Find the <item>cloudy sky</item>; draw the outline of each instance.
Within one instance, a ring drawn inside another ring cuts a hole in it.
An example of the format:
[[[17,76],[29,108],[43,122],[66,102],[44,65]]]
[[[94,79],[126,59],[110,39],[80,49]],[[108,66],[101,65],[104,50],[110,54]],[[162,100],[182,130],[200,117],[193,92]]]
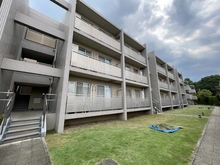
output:
[[[173,66],[183,73],[184,78],[189,77],[192,81],[197,81],[206,76],[216,74],[220,74],[220,14],[220,4],[219,0],[139,0],[83,0],[88,4],[117,26],[125,31],[141,43],[146,43],[149,52],[154,50],[158,56],[172,66]],[[52,3],[47,0],[30,0],[30,6],[41,11],[57,20],[62,20],[65,11],[62,11],[58,14],[56,5],[51,5]]]

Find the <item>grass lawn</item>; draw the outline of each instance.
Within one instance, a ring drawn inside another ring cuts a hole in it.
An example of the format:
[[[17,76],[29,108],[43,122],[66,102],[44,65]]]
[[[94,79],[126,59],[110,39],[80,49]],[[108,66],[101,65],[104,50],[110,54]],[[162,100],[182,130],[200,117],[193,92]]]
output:
[[[95,165],[107,158],[113,159],[121,165],[186,165],[189,163],[191,154],[196,146],[197,142],[208,119],[204,118],[197,118],[161,115],[147,115],[143,116],[132,118],[127,121],[113,121],[77,126],[66,129],[65,133],[61,134],[57,134],[53,132],[47,133],[46,140],[50,156],[54,165]],[[163,123],[185,127],[184,128],[174,133],[169,134],[149,129],[149,125]]]
[[[202,111],[204,114],[204,116],[210,116],[214,107],[211,107],[209,111],[208,108],[209,107],[211,106],[199,105],[192,105],[190,106],[189,106],[183,109],[179,109],[171,110],[164,112],[167,114],[177,114],[192,115],[202,115]],[[198,109],[201,107],[203,109]]]

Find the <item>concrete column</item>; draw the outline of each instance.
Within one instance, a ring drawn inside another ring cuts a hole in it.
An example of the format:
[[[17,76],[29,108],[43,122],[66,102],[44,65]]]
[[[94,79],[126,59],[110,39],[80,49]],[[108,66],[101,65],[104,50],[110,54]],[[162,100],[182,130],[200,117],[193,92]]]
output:
[[[124,47],[124,33],[122,29],[120,35],[121,52],[121,65],[122,81],[121,87],[122,93],[122,105],[124,112],[123,114],[118,117],[122,120],[127,120],[127,109],[126,94],[126,86],[125,71],[125,62]]]
[[[57,89],[57,93],[58,97],[57,100],[56,115],[56,119],[55,128],[58,133],[62,133],[64,130],[65,115],[66,105],[69,76],[69,69],[70,61],[72,53],[72,49],[73,29],[75,21],[75,20],[76,0],[70,0],[69,5],[69,9],[67,12],[64,22],[65,41],[61,45],[61,47],[57,56],[59,56],[57,60],[57,65],[61,66],[62,72],[62,76],[57,84],[57,86],[55,85]]]
[[[169,95],[172,107],[170,108],[173,109],[173,104],[171,91],[170,82],[168,72],[168,68],[167,64],[165,65],[167,76],[167,80],[169,91]]]
[[[146,64],[147,66],[144,70],[144,77],[145,75],[148,79],[148,83],[149,87],[147,88],[145,88],[145,93],[147,97],[148,95],[150,102],[151,110],[151,114],[153,113],[153,109],[152,96],[152,90],[150,76],[149,61],[149,59],[147,51],[147,45],[145,44],[143,45],[145,49],[143,50],[142,54],[145,58]]]
[[[181,91],[179,80],[178,76],[178,72],[176,68],[174,71],[175,81],[176,79],[176,85],[178,93],[178,97],[180,105],[179,104],[179,108],[181,108],[181,103],[183,103],[183,101]]]

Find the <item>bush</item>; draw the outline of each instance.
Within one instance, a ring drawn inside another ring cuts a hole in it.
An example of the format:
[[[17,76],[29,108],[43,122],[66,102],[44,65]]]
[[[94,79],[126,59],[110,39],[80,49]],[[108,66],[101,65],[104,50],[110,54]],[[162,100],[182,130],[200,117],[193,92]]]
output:
[[[198,98],[197,102],[198,104],[209,105],[213,105],[220,106],[220,101],[219,97],[215,96],[208,96],[210,97],[206,97]]]

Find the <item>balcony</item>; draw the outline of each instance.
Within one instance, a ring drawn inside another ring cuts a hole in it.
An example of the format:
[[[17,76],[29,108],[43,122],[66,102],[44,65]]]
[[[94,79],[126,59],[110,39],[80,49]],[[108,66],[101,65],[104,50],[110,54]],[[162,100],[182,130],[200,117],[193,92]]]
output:
[[[121,79],[121,68],[108,64],[104,63],[94,59],[81,55],[75,52],[72,52],[72,56],[71,63],[72,66],[88,70],[103,74],[110,75],[116,77],[120,77]]]
[[[156,66],[158,71],[166,75],[166,72],[165,68],[162,67],[158,65]]]
[[[179,100],[177,99],[175,100],[173,100],[173,105],[179,105]]]
[[[147,84],[148,84],[148,80],[147,77],[146,77],[142,75],[131,72],[127,70],[125,70],[125,75],[126,79],[133,81],[142,83]]]
[[[171,101],[168,99],[163,99],[161,100],[162,102],[162,106],[170,106],[171,105]]]
[[[161,88],[168,89],[168,84],[161,82],[159,82],[159,87]]]
[[[176,86],[170,85],[171,90],[176,91],[177,90]]]
[[[170,72],[168,72],[168,76],[173,79],[175,79],[174,76],[174,74]]]
[[[145,99],[139,98],[129,98],[125,99],[127,100],[127,106],[128,110],[130,108],[141,108],[150,107],[150,99],[148,98],[143,98]]]
[[[27,29],[27,33],[26,34],[25,39],[30,41],[35,42],[39,44],[40,44],[53,48],[55,48],[56,44],[56,39],[43,34],[30,29]]]
[[[181,92],[184,93],[185,93],[185,89],[183,88],[181,88]]]
[[[179,83],[182,83],[183,85],[183,80],[179,78]]]
[[[189,91],[190,89],[189,85],[185,85],[184,88],[186,91]]]
[[[126,46],[124,48],[124,53],[133,58],[143,63],[146,63],[145,58],[140,54],[131,49]]]
[[[88,23],[78,17],[75,17],[75,28],[76,28],[95,38],[114,48],[118,50],[120,50],[120,43],[118,41],[106,34],[95,27]]]
[[[122,108],[122,98],[120,97],[104,98],[106,97],[94,97],[76,96],[68,95],[66,113],[74,113],[81,112],[81,113],[102,111],[115,110],[121,110]]]
[[[183,104],[188,104],[186,99],[183,99]]]
[[[191,89],[190,91],[189,89],[189,93],[194,94],[196,94],[196,90],[195,89]]]
[[[197,100],[199,98],[196,96],[192,96],[192,100]]]

